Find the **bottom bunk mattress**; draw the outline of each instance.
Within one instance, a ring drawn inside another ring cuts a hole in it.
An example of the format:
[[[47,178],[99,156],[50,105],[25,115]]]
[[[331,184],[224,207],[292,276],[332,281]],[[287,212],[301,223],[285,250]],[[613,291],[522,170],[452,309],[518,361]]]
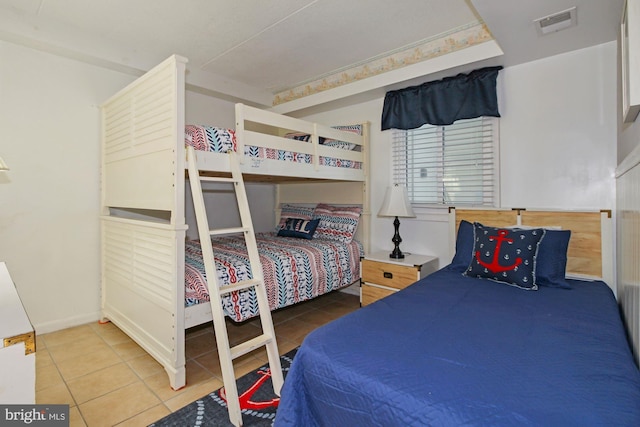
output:
[[[275,422],[275,426],[409,426],[421,425],[444,426],[640,426],[640,374],[634,363],[613,293],[605,283],[569,280],[573,289],[541,288],[534,293],[492,281],[462,276],[460,272],[443,269],[399,292],[326,325],[309,334],[299,349],[286,378]]]
[[[256,235],[270,309],[273,310],[301,302],[352,284],[360,278],[360,258],[364,252],[360,242],[353,240],[348,243],[319,239],[310,240],[278,236],[274,233],[259,233]],[[231,236],[217,239],[213,242],[218,282],[222,286],[252,278],[244,236]],[[209,297],[200,242],[188,240],[185,247],[185,306],[190,306],[209,301]],[[258,304],[254,289],[229,293],[223,296],[222,304],[226,315],[233,320],[240,322],[258,315]]]

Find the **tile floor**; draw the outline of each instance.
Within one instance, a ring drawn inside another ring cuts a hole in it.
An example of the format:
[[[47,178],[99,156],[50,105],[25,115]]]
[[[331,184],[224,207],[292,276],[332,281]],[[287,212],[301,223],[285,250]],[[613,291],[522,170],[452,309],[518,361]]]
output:
[[[70,404],[70,426],[144,426],[221,387],[222,383],[213,330],[210,324],[188,330],[186,339],[187,387],[177,391],[171,390],[165,370],[132,340],[111,323],[101,324],[97,322],[37,336],[36,369],[36,404]],[[359,308],[359,297],[342,292],[336,292],[272,313],[280,353],[283,354],[298,346],[310,331],[334,319]],[[241,324],[227,323],[231,345],[261,333],[257,320],[250,320]],[[235,360],[236,375],[240,376],[267,362],[266,351],[262,348]]]

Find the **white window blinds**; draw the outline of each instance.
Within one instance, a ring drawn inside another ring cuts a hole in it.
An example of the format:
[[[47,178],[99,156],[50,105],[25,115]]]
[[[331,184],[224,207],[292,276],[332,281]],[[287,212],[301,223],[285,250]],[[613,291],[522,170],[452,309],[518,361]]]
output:
[[[498,118],[481,117],[473,119],[456,121],[453,125],[443,126],[425,125],[418,129],[393,131],[393,165],[394,183],[406,186],[413,205],[484,206],[498,206]]]

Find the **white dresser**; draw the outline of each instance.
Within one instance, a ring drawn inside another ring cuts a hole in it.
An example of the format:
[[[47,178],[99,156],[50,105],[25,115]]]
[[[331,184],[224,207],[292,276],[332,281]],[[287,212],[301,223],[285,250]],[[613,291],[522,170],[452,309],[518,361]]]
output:
[[[3,342],[0,342],[0,404],[35,404],[35,333],[4,262],[0,262],[0,338]]]

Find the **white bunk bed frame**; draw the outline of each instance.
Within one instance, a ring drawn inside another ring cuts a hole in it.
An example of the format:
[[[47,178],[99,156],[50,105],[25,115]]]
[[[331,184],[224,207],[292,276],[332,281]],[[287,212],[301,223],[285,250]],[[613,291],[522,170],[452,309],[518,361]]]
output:
[[[102,258],[102,321],[111,321],[133,339],[166,369],[172,389],[179,389],[185,385],[185,329],[212,320],[210,303],[184,308],[184,270],[186,229],[185,210],[185,81],[186,59],[173,55],[106,101],[102,106],[103,127],[101,216]],[[282,203],[324,203],[359,205],[364,207],[356,236],[368,252],[370,221],[368,186],[368,124],[364,123],[362,136],[243,105],[236,104],[236,137],[245,181],[259,181],[277,184],[275,207],[277,217]],[[312,154],[315,163],[309,164],[263,159],[244,158],[244,145],[251,145]],[[196,151],[198,169],[218,174],[230,171],[229,156],[223,153]],[[319,155],[361,162],[362,170],[319,165]],[[319,144],[319,137],[336,139],[360,146],[360,151],[349,151]],[[284,133],[289,131],[311,134],[311,144],[284,138]]]

